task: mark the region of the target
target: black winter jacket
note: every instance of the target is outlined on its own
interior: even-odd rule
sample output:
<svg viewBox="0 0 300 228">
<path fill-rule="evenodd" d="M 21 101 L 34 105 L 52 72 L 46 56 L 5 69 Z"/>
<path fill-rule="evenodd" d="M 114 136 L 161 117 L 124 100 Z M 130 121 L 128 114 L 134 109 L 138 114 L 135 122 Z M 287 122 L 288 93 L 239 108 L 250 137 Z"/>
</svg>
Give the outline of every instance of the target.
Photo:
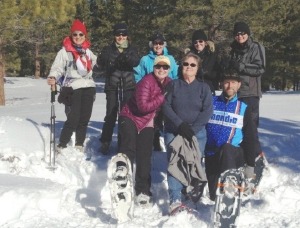
<svg viewBox="0 0 300 228">
<path fill-rule="evenodd" d="M 122 89 L 126 90 L 130 90 L 135 88 L 135 82 L 133 68 L 139 64 L 140 57 L 139 57 L 137 49 L 131 45 L 127 48 L 121 53 L 119 51 L 114 42 L 112 44 L 107 46 L 103 48 L 97 59 L 98 70 L 100 73 L 100 75 L 105 77 L 105 91 L 119 90 L 118 89 L 119 84 L 123 78 L 123 87 Z"/>
<path fill-rule="evenodd" d="M 231 59 L 232 61 L 240 63 L 240 67 L 239 74 L 241 78 L 242 82 L 238 95 L 240 97 L 249 97 L 253 96 L 260 97 L 262 96 L 261 87 L 261 77 L 265 70 L 265 60 L 264 54 L 261 49 L 258 43 L 253 41 L 251 37 L 249 37 L 245 44 L 241 46 L 240 44 L 235 41 L 231 44 Z"/>
<path fill-rule="evenodd" d="M 191 46 L 189 51 L 199 56 L 202 61 L 202 65 L 200 70 L 199 70 L 197 74 L 197 78 L 198 80 L 206 82 L 209 86 L 213 94 L 215 90 L 219 89 L 218 83 L 219 81 L 217 76 L 218 74 L 218 69 L 217 56 L 216 52 L 214 52 L 210 51 L 209 47 L 207 45 L 204 49 L 204 50 L 199 53 L 197 51 L 194 46 Z"/>
</svg>

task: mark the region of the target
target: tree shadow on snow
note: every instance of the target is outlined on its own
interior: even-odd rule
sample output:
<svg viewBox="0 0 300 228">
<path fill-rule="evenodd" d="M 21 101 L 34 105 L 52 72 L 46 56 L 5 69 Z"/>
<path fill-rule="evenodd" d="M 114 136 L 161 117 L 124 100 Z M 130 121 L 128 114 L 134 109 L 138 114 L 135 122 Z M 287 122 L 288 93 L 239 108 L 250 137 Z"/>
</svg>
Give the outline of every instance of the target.
<svg viewBox="0 0 300 228">
<path fill-rule="evenodd" d="M 300 123 L 296 121 L 281 121 L 265 118 L 260 118 L 259 133 L 259 139 L 261 143 L 262 149 L 265 153 L 269 162 L 278 164 L 289 169 L 300 171 L 299 160 L 300 162 L 300 142 L 299 138 L 300 134 Z M 295 162 L 291 161 L 295 159 Z"/>
</svg>

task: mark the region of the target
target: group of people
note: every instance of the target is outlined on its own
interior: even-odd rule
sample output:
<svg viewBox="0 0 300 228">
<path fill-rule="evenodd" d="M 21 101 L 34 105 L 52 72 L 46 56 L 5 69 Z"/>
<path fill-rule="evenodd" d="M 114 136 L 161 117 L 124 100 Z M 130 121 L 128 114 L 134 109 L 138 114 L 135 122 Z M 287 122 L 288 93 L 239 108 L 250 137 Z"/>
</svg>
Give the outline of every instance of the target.
<svg viewBox="0 0 300 228">
<path fill-rule="evenodd" d="M 216 79 L 216 68 L 217 60 L 214 43 L 208 39 L 203 30 L 199 29 L 193 33 L 191 46 L 187 50 L 182 60 L 177 61 L 168 52 L 166 39 L 161 33 L 157 32 L 151 37 L 149 44 L 150 49 L 148 54 L 140 58 L 138 51 L 130 42 L 129 31 L 127 25 L 123 23 L 116 24 L 113 28 L 113 42 L 102 49 L 97 58 L 91 51 L 86 27 L 81 21 L 75 20 L 71 27 L 70 35 L 64 39 L 62 48 L 58 53 L 51 68 L 47 81 L 49 85 L 60 84 L 62 88 L 68 88 L 65 92 L 61 91 L 59 100 L 65 104 L 65 110 L 67 118 L 62 129 L 57 148 L 57 152 L 61 153 L 75 131 L 76 139 L 75 147 L 83 152 L 88 123 L 90 119 L 95 98 L 95 84 L 92 77 L 93 67 L 97 67 L 99 72 L 105 77 L 106 113 L 100 139 L 101 145 L 100 151 L 104 154 L 108 154 L 116 121 L 118 120 L 118 152 L 126 154 L 132 163 L 136 163 L 135 187 L 136 203 L 140 205 L 150 204 L 152 196 L 151 190 L 151 157 L 156 138 L 163 134 L 169 162 L 174 158 L 174 153 L 178 153 L 175 145 L 179 136 L 189 149 L 180 153 L 188 153 L 191 149 L 196 157 L 205 158 L 205 166 L 203 167 L 199 158 L 195 167 L 200 181 L 208 184 L 210 199 L 215 201 L 216 182 L 220 174 L 226 169 L 244 167 L 246 178 L 253 178 L 255 157 L 261 152 L 258 136 L 259 102 L 261 95 L 261 76 L 265 71 L 264 59 L 258 44 L 251 39 L 249 26 L 243 22 L 235 23 L 233 31 L 234 40 L 231 45 L 231 59 L 223 70 L 221 82 L 222 94 L 216 97 L 215 91 L 219 85 Z M 169 171 L 167 177 L 169 190 L 170 204 L 170 211 L 182 203 L 182 194 L 186 192 L 187 184 L 175 175 Z M 175 172 L 182 172 L 179 167 Z M 188 180 L 188 185 L 192 185 L 191 180 Z"/>
</svg>

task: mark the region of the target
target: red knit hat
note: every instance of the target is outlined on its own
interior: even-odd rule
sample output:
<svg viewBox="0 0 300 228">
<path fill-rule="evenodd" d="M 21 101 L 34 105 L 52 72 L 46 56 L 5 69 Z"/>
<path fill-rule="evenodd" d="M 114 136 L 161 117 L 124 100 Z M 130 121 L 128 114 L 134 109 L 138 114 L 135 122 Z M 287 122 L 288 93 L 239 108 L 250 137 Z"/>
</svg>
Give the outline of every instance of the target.
<svg viewBox="0 0 300 228">
<path fill-rule="evenodd" d="M 87 33 L 86 26 L 78 19 L 74 20 L 74 21 L 71 27 L 71 34 L 75 31 L 81 31 L 86 37 Z"/>
</svg>

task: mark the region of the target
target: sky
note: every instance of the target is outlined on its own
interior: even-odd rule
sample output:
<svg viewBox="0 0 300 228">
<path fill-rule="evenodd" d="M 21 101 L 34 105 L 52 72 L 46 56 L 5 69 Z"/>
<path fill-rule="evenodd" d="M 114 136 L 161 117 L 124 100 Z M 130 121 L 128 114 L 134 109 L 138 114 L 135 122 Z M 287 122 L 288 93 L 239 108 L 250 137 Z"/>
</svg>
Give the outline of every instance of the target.
<svg viewBox="0 0 300 228">
<path fill-rule="evenodd" d="M 154 203 L 149 209 L 134 207 L 134 218 L 127 223 L 119 224 L 111 215 L 111 206 L 110 195 L 107 180 L 107 166 L 111 157 L 116 154 L 116 130 L 115 130 L 110 154 L 105 156 L 97 153 L 100 146 L 99 139 L 105 113 L 105 107 L 106 103 L 103 82 L 97 80 L 97 93 L 85 143 L 86 154 L 75 151 L 72 139 L 63 154 L 56 156 L 56 167 L 53 171 L 49 165 L 50 121 L 51 112 L 50 91 L 45 79 L 21 78 L 7 78 L 5 85 L 6 106 L 0 106 L 0 228 L 42 228 L 49 227 L 54 228 L 143 227 L 210 227 L 214 204 L 208 199 L 207 191 L 195 206 L 199 214 L 198 218 L 184 212 L 172 217 L 168 216 L 169 203 L 168 199 L 166 175 L 167 163 L 166 153 L 154 151 L 152 158 L 152 190 Z M 250 198 L 244 199 L 242 203 L 241 212 L 238 222 L 238 227 L 261 227 L 265 228 L 294 227 L 300 227 L 300 104 L 300 92 L 269 91 L 264 93 L 260 103 L 260 120 L 259 135 L 263 150 L 268 160 L 269 164 L 257 193 Z M 56 118 L 56 139 L 58 139 L 62 126 L 65 120 L 64 106 L 55 102 L 54 106 Z M 86 160 L 87 155 L 91 156 L 91 161 Z"/>
</svg>

